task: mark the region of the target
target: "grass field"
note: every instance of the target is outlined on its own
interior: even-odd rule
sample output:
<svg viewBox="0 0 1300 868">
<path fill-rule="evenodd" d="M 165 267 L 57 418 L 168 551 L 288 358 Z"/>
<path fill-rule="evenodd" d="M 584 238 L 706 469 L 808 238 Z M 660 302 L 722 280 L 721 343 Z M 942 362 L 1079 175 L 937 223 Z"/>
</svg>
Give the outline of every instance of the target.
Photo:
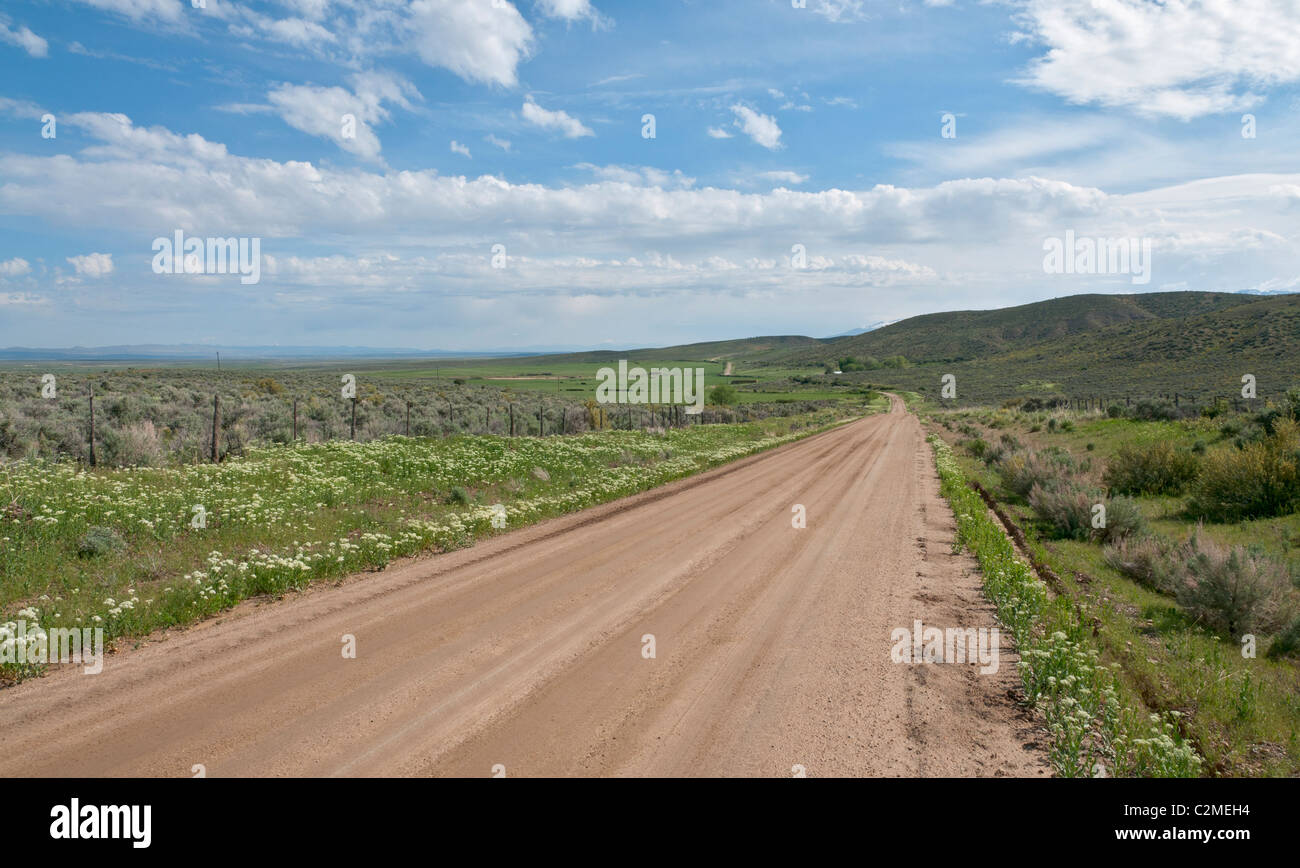
<svg viewBox="0 0 1300 868">
<path fill-rule="evenodd" d="M 395 381 L 461 381 L 468 386 L 488 386 L 528 392 L 548 392 L 570 396 L 583 401 L 595 398 L 600 368 L 617 366 L 617 362 L 549 360 L 544 358 L 525 359 L 449 360 L 448 364 L 406 366 L 402 364 L 387 363 L 373 372 L 378 379 Z M 791 377 L 822 374 L 821 368 L 734 364 L 732 374 L 724 377 L 727 362 L 709 360 L 642 358 L 632 353 L 626 355 L 629 367 L 703 369 L 706 389 L 725 384 L 734 384 L 741 402 L 792 400 L 838 400 L 848 390 L 809 387 L 793 383 Z"/>
</svg>

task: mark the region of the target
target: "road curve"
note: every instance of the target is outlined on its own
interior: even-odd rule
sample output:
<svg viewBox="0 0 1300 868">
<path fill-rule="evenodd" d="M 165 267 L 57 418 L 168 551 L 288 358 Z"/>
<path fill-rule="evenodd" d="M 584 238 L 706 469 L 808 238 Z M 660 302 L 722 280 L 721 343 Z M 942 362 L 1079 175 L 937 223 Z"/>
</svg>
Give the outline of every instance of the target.
<svg viewBox="0 0 1300 868">
<path fill-rule="evenodd" d="M 646 493 L 487 540 L 469 549 L 417 559 L 284 599 L 247 603 L 226 615 L 109 657 L 97 677 L 70 666 L 0 693 L 0 776 L 190 776 L 200 763 L 208 776 L 492 776 L 587 775 L 751 776 L 1044 775 L 1049 771 L 1032 721 L 1010 698 L 1016 679 L 1009 647 L 997 675 L 979 675 L 975 665 L 909 665 L 890 662 L 891 631 L 917 619 L 938 627 L 994 626 L 971 559 L 951 552 L 953 527 L 919 423 L 895 400 L 892 410 Z M 794 504 L 806 508 L 807 528 L 791 527 Z M 356 638 L 356 660 L 341 655 L 343 635 Z M 645 657 L 646 636 L 654 636 L 654 657 Z"/>
</svg>

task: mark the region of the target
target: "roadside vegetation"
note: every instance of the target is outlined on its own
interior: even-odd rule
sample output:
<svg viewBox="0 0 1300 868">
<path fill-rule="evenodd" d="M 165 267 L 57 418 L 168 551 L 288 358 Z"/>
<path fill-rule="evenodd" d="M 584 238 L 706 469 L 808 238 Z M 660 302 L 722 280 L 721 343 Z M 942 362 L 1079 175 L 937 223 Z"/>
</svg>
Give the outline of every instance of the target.
<svg viewBox="0 0 1300 868">
<path fill-rule="evenodd" d="M 1199 775 L 1201 759 L 1175 728 L 1179 713 L 1153 714 L 1126 692 L 1091 640 L 1090 629 L 1065 597 L 1053 596 L 1016 549 L 966 479 L 950 447 L 939 437 L 931 436 L 943 494 L 951 504 L 958 523 L 957 545 L 968 547 L 980 563 L 985 593 L 996 606 L 999 620 L 1013 633 L 1020 658 L 1019 671 L 1028 701 L 1041 711 L 1047 723 L 1050 760 L 1057 774 L 1068 777 L 1134 776 L 1149 777 L 1186 777 Z"/>
<path fill-rule="evenodd" d="M 1203 756 L 1207 775 L 1300 775 L 1300 424 L 1300 391 L 1292 390 L 1278 401 L 1261 401 L 1248 412 L 1234 412 L 1225 404 L 1192 409 L 1154 402 L 1077 412 L 1016 400 L 996 409 L 926 410 L 964 475 L 979 484 L 1022 535 L 1029 555 L 1054 576 L 1052 591 L 1087 626 L 1103 662 L 1114 669 L 1119 691 L 1159 715 L 1176 714 L 1177 730 Z"/>
</svg>

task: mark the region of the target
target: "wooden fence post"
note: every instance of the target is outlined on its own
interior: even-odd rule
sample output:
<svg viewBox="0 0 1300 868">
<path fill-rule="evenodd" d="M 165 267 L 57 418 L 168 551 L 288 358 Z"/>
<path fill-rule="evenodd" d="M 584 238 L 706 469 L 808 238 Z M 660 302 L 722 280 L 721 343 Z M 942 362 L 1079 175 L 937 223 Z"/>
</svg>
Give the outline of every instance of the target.
<svg viewBox="0 0 1300 868">
<path fill-rule="evenodd" d="M 89 406 L 90 416 L 89 439 L 89 463 L 92 468 L 96 467 L 97 461 L 95 443 L 95 421 L 94 400 L 93 387 L 89 387 Z"/>
<path fill-rule="evenodd" d="M 219 429 L 220 425 L 219 402 L 219 396 L 214 394 L 213 409 L 213 422 L 211 448 L 211 461 L 217 464 L 219 453 Z"/>
</svg>

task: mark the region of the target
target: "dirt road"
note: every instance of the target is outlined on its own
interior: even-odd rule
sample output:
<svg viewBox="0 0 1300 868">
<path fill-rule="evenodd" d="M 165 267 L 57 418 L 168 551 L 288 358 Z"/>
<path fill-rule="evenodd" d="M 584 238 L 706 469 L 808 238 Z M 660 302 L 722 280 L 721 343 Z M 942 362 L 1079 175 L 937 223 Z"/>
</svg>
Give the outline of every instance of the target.
<svg viewBox="0 0 1300 868">
<path fill-rule="evenodd" d="M 951 554 L 952 516 L 937 492 L 937 478 L 918 422 L 897 403 L 891 411 L 639 496 L 494 538 L 464 551 L 420 559 L 276 602 L 250 603 L 217 620 L 108 658 L 97 677 L 72 666 L 0 693 L 0 776 L 190 776 L 201 763 L 208 776 L 455 775 L 673 775 L 780 776 L 935 775 L 1045 775 L 1048 771 L 1031 722 L 1007 696 L 1017 677 L 1008 647 L 996 675 L 978 675 L 976 665 L 909 665 L 890 662 L 891 630 L 921 621 L 940 627 L 994 626 L 970 558 Z M 344 634 L 355 636 L 357 659 L 342 657 Z M 806 528 L 792 527 L 793 505 L 806 508 Z"/>
</svg>

